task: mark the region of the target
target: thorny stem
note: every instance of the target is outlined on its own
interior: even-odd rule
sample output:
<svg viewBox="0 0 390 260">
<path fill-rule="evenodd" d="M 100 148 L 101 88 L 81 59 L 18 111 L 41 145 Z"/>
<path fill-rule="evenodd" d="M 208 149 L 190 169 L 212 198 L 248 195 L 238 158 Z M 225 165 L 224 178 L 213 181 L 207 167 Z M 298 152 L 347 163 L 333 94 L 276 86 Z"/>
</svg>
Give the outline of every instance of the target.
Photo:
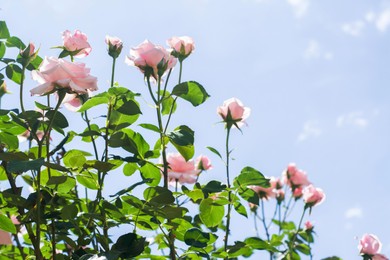
<svg viewBox="0 0 390 260">
<path fill-rule="evenodd" d="M 227 178 L 228 198 L 228 202 L 229 200 L 228 207 L 228 211 L 226 217 L 227 221 L 226 222 L 226 231 L 224 239 L 224 250 L 227 254 L 228 240 L 228 239 L 230 231 L 230 220 L 232 201 L 230 188 L 231 188 L 230 180 L 229 165 L 230 158 L 229 143 L 230 132 L 231 128 L 229 126 L 227 129 L 226 142 L 225 146 L 226 150 L 226 174 Z M 225 257 L 226 260 L 229 257 Z"/>
</svg>

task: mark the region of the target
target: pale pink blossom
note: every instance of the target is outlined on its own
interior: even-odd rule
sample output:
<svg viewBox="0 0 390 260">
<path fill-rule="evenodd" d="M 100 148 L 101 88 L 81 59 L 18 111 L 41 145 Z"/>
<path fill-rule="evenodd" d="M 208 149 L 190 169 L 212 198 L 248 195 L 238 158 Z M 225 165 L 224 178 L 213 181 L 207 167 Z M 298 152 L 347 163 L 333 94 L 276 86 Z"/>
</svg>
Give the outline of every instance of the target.
<svg viewBox="0 0 390 260">
<path fill-rule="evenodd" d="M 375 255 L 380 253 L 382 246 L 381 242 L 380 241 L 376 235 L 372 234 L 364 234 L 360 241 L 358 247 L 360 255 L 361 254 Z"/>
<path fill-rule="evenodd" d="M 292 195 L 296 200 L 302 197 L 302 192 L 303 188 L 301 187 L 297 187 L 293 190 L 293 194 Z"/>
<path fill-rule="evenodd" d="M 72 55 L 73 57 L 82 58 L 88 56 L 92 49 L 88 41 L 86 34 L 85 34 L 78 30 L 75 30 L 74 34 L 72 36 L 72 33 L 68 30 L 67 30 L 62 33 L 63 43 L 65 49 L 70 52 L 76 52 L 76 54 Z"/>
<path fill-rule="evenodd" d="M 186 161 L 182 155 L 178 153 L 168 153 L 167 157 L 168 167 L 169 167 L 168 172 L 168 177 L 170 182 L 174 182 L 178 181 L 182 184 L 186 183 L 191 184 L 195 183 L 197 179 L 198 175 L 200 171 L 196 168 L 193 160 Z"/>
<path fill-rule="evenodd" d="M 201 170 L 208 170 L 212 169 L 212 167 L 210 159 L 206 156 L 201 155 L 196 159 L 196 163 L 195 164 L 197 169 Z"/>
<path fill-rule="evenodd" d="M 287 168 L 283 173 L 283 181 L 291 187 L 294 188 L 302 186 L 309 185 L 310 183 L 308 180 L 306 172 L 302 171 L 303 170 L 298 169 L 294 163 L 290 163 Z"/>
<path fill-rule="evenodd" d="M 75 112 L 83 105 L 83 101 L 81 96 L 77 94 L 73 93 L 72 94 L 66 93 L 66 94 L 62 102 L 62 103 L 66 109 L 67 109 L 70 111 Z"/>
<path fill-rule="evenodd" d="M 307 205 L 311 207 L 317 205 L 321 204 L 325 199 L 325 194 L 322 190 L 322 189 L 314 187 L 311 183 L 310 185 L 306 187 L 302 190 L 303 198 L 303 199 L 306 204 Z"/>
<path fill-rule="evenodd" d="M 146 39 L 145 41 L 136 47 L 130 49 L 130 56 L 126 56 L 126 64 L 133 66 L 138 67 L 140 70 L 147 78 L 151 76 L 157 80 L 162 77 L 164 73 L 174 67 L 177 63 L 177 59 L 171 55 L 171 53 L 163 47 L 159 45 L 156 45 Z"/>
<path fill-rule="evenodd" d="M 45 57 L 38 70 L 32 71 L 32 78 L 41 84 L 31 90 L 30 91 L 32 95 L 44 95 L 53 92 L 57 88 L 67 88 L 74 93 L 83 94 L 87 93 L 88 90 L 93 91 L 97 90 L 97 78 L 90 75 L 90 69 L 86 67 L 84 63 L 73 63 L 62 59 L 58 59 L 54 57 Z"/>
<path fill-rule="evenodd" d="M 167 44 L 173 49 L 173 54 L 174 56 L 180 58 L 178 59 L 183 59 L 187 57 L 192 53 L 195 48 L 195 46 L 194 42 L 192 38 L 188 36 L 183 36 L 179 37 L 175 36 L 167 40 Z"/>
<path fill-rule="evenodd" d="M 231 98 L 225 101 L 224 101 L 223 105 L 217 108 L 217 112 L 229 126 L 236 125 L 240 127 L 247 123 L 244 121 L 249 117 L 250 113 L 250 108 L 244 106 L 242 102 L 239 99 L 235 98 Z"/>
</svg>

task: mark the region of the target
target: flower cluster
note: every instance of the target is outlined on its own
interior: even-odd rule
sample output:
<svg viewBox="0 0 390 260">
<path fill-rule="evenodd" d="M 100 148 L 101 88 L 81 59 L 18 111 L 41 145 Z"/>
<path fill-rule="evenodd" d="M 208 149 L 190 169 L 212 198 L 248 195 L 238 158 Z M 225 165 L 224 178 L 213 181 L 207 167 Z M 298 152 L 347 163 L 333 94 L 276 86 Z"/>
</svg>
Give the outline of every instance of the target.
<svg viewBox="0 0 390 260">
<path fill-rule="evenodd" d="M 168 153 L 167 158 L 168 165 L 169 169 L 168 170 L 168 175 L 169 181 L 173 186 L 177 181 L 181 184 L 187 183 L 192 184 L 196 182 L 199 176 L 202 171 L 212 169 L 212 166 L 210 161 L 207 157 L 202 155 L 198 157 L 195 162 L 192 160 L 186 161 L 182 155 L 178 153 Z"/>
</svg>

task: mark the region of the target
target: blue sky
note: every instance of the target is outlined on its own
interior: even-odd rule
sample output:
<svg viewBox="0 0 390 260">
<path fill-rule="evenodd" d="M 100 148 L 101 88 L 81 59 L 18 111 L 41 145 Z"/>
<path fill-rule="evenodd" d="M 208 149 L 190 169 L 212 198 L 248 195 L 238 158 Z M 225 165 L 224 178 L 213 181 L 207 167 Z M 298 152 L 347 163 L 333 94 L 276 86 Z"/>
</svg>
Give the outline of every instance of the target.
<svg viewBox="0 0 390 260">
<path fill-rule="evenodd" d="M 204 148 L 209 145 L 223 150 L 223 128 L 215 111 L 217 106 L 230 97 L 236 97 L 253 110 L 241 135 L 238 131 L 232 134 L 233 155 L 236 160 L 231 164 L 235 173 L 248 164 L 269 176 L 279 176 L 288 163 L 294 162 L 308 173 L 310 180 L 327 193 L 327 201 L 314 209 L 310 220 L 314 221 L 317 234 L 314 259 L 335 254 L 345 259 L 358 259 L 357 238 L 366 233 L 376 233 L 383 243 L 383 253 L 390 255 L 389 219 L 390 219 L 388 184 L 390 180 L 390 102 L 389 74 L 390 60 L 390 1 L 370 0 L 356 0 L 333 1 L 325 0 L 240 0 L 98 1 L 3 0 L 0 5 L 0 19 L 6 21 L 11 32 L 25 41 L 31 41 L 40 47 L 40 56 L 58 56 L 58 51 L 49 48 L 61 44 L 61 31 L 79 29 L 87 34 L 93 49 L 89 57 L 83 60 L 91 69 L 91 74 L 99 77 L 99 89 L 107 89 L 110 76 L 110 58 L 106 55 L 105 34 L 119 36 L 124 42 L 123 53 L 119 59 L 123 61 L 130 48 L 147 39 L 165 46 L 165 41 L 173 35 L 190 35 L 196 41 L 196 50 L 184 65 L 184 79 L 200 81 L 212 97 L 198 109 L 181 102 L 172 125 L 187 124 L 196 131 L 197 154 L 204 153 L 213 159 L 214 169 L 204 176 L 204 181 L 215 178 L 224 181 L 223 164 Z M 117 82 L 141 94 L 147 99 L 147 93 L 140 72 L 118 61 Z M 142 105 L 144 112 L 143 122 L 153 117 L 145 101 Z M 18 98 L 14 95 L 2 101 L 2 106 L 13 105 Z M 241 218 L 232 229 L 233 235 L 239 236 Z M 17 88 L 10 85 L 10 90 L 17 94 Z M 114 175 L 112 190 L 118 181 Z M 37 83 L 30 81 L 31 89 Z"/>
</svg>

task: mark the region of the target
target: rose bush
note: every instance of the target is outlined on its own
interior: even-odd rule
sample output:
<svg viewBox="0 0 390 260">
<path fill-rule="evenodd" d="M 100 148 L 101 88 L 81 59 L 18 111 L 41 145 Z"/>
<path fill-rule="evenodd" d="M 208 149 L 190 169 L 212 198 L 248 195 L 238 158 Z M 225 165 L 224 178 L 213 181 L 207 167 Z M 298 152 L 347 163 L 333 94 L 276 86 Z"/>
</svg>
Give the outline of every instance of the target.
<svg viewBox="0 0 390 260">
<path fill-rule="evenodd" d="M 208 154 L 195 157 L 195 134 L 191 127 L 183 124 L 172 126 L 172 118 L 181 102 L 187 102 L 195 108 L 207 101 L 209 95 L 204 87 L 196 81 L 183 81 L 183 64 L 194 50 L 194 41 L 189 36 L 173 37 L 167 41 L 170 49 L 154 44 L 147 40 L 130 50 L 125 62 L 138 68 L 146 81 L 146 95 L 134 92 L 118 83 L 115 78 L 116 64 L 124 44 L 118 37 L 106 36 L 107 53 L 112 59 L 110 84 L 99 83 L 100 93 L 93 95 L 89 92 L 98 90 L 97 81 L 85 64 L 72 62 L 74 57 L 84 57 L 90 54 L 92 49 L 85 34 L 77 30 L 73 35 L 68 31 L 64 31 L 62 51 L 55 57 L 40 58 L 33 44 L 25 45 L 22 40 L 10 34 L 4 21 L 0 21 L 0 49 L 6 73 L 0 75 L 0 99 L 8 94 L 5 82 L 19 86 L 19 106 L 0 110 L 0 181 L 8 186 L 0 194 L 0 244 L 1 257 L 5 259 L 111 259 L 235 259 L 241 257 L 267 256 L 271 259 L 299 259 L 313 256 L 314 228 L 310 221 L 303 222 L 316 206 L 324 201 L 324 192 L 310 184 L 305 172 L 297 169 L 294 164 L 289 164 L 280 176 L 267 178 L 257 169 L 246 165 L 238 174 L 231 171 L 232 153 L 230 137 L 246 123 L 251 110 L 236 98 L 229 99 L 216 109 L 224 124 L 226 137 L 224 151 L 208 146 L 208 151 L 223 162 L 224 170 L 212 165 Z M 359 245 L 359 253 L 365 259 L 387 259 L 380 252 L 381 243 L 374 235 L 364 235 Z M 233 241 L 231 224 L 233 218 L 253 218 L 256 234 L 248 234 L 240 240 Z M 24 80 L 29 70 L 39 85 L 29 91 L 33 96 L 47 96 L 35 102 L 36 108 L 25 110 L 23 92 Z M 129 178 L 129 183 L 117 183 L 118 187 L 114 194 L 106 194 L 107 175 L 112 178 L 121 173 Z M 154 122 L 138 123 L 142 113 L 140 95 L 157 116 Z M 73 111 L 74 115 L 70 123 L 62 112 L 61 104 Z M 171 71 L 178 65 L 178 84 L 170 82 Z M 210 175 L 216 178 L 204 183 L 201 173 L 213 169 Z M 17 57 L 13 57 L 13 52 L 8 48 L 18 48 Z M 17 137 L 24 136 L 25 144 Z M 223 174 L 227 181 L 220 181 Z M 299 214 L 291 214 L 294 208 Z"/>
</svg>

